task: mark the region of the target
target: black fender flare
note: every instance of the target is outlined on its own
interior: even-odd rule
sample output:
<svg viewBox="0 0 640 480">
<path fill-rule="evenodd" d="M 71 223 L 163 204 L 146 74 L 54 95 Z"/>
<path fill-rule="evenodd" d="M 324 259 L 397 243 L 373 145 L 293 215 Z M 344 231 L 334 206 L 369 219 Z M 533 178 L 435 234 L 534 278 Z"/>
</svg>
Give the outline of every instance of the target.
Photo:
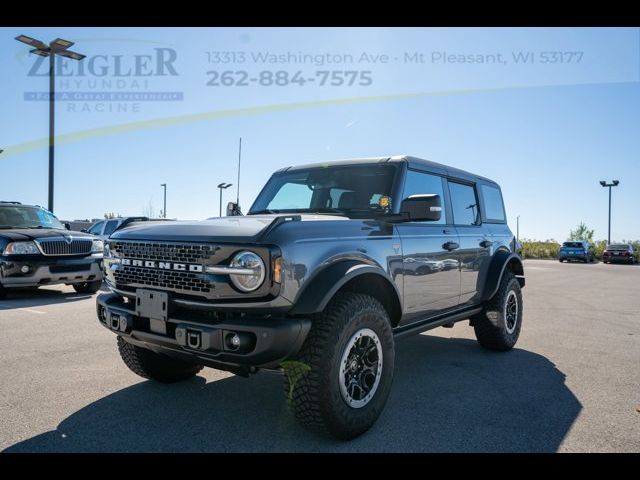
<svg viewBox="0 0 640 480">
<path fill-rule="evenodd" d="M 507 268 L 511 268 L 519 282 L 521 287 L 525 286 L 524 270 L 521 258 L 517 254 L 504 250 L 499 250 L 494 255 L 486 275 L 481 300 L 486 301 L 490 299 L 496 294 L 504 274 Z"/>
<path fill-rule="evenodd" d="M 392 288 L 398 302 L 401 306 L 401 296 L 396 285 L 385 271 L 379 267 L 356 260 L 342 260 L 326 267 L 308 280 L 294 302 L 295 307 L 289 313 L 296 315 L 307 315 L 322 312 L 333 297 L 340 289 L 353 279 L 366 274 L 374 274 L 380 276 Z"/>
</svg>

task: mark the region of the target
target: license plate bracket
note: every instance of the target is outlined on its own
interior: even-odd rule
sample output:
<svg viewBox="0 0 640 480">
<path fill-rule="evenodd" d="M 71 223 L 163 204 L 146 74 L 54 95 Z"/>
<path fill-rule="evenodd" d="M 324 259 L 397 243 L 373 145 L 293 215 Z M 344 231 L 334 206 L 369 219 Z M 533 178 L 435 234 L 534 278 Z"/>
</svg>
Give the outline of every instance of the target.
<svg viewBox="0 0 640 480">
<path fill-rule="evenodd" d="M 169 293 L 152 290 L 142 289 L 136 289 L 136 316 L 150 319 L 150 330 L 156 333 L 167 334 L 166 323 L 168 318 L 169 300 Z"/>
</svg>

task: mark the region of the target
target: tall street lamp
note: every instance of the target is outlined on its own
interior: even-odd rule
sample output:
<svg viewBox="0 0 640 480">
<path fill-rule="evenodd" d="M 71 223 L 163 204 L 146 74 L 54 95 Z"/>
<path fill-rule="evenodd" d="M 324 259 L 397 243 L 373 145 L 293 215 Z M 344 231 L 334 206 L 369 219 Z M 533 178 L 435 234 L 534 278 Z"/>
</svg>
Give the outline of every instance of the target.
<svg viewBox="0 0 640 480">
<path fill-rule="evenodd" d="M 219 217 L 223 216 L 222 215 L 222 197 L 223 189 L 226 189 L 232 186 L 232 184 L 228 184 L 223 182 L 224 183 L 221 183 L 216 187 L 220 189 L 220 198 L 219 213 Z"/>
<path fill-rule="evenodd" d="M 48 45 L 39 40 L 23 35 L 18 35 L 15 39 L 34 48 L 29 52 L 44 57 L 49 57 L 49 170 L 48 181 L 49 185 L 48 192 L 48 210 L 53 212 L 54 206 L 54 135 L 55 131 L 54 127 L 55 113 L 55 56 L 57 55 L 69 58 L 75 60 L 82 60 L 86 56 L 67 49 L 75 43 L 70 41 L 58 38 L 49 43 Z"/>
<path fill-rule="evenodd" d="M 166 190 L 167 184 L 165 183 L 159 185 L 164 188 L 164 193 L 163 212 L 163 218 L 167 219 L 166 212 Z"/>
<path fill-rule="evenodd" d="M 605 181 L 601 181 L 599 182 L 602 187 L 609 187 L 609 201 L 608 222 L 608 240 L 607 242 L 609 246 L 611 243 L 611 200 L 612 196 L 611 192 L 611 188 L 619 185 L 619 180 L 613 180 L 612 183 L 608 183 Z"/>
</svg>

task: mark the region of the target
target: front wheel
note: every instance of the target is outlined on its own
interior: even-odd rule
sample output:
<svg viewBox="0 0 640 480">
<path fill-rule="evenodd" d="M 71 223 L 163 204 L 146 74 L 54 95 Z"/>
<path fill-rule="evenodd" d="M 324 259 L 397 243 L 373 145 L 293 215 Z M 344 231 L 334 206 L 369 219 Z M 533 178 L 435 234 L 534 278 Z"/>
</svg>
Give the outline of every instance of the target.
<svg viewBox="0 0 640 480">
<path fill-rule="evenodd" d="M 93 294 L 97 292 L 101 288 L 102 284 L 102 280 L 99 280 L 91 282 L 85 282 L 72 285 L 74 289 L 77 293 L 86 293 Z"/>
<path fill-rule="evenodd" d="M 293 375 L 288 370 L 285 379 L 285 391 L 291 411 L 304 426 L 310 429 L 328 433 L 342 440 L 349 440 L 367 431 L 376 421 L 383 409 L 391 388 L 394 368 L 394 343 L 391 325 L 386 311 L 379 301 L 367 295 L 355 293 L 340 293 L 330 303 L 325 310 L 314 322 L 296 361 L 290 363 L 298 365 L 299 375 Z"/>
<path fill-rule="evenodd" d="M 4 299 L 5 298 L 7 293 L 6 294 L 6 290 L 0 283 L 0 300 Z"/>
<path fill-rule="evenodd" d="M 506 351 L 512 348 L 517 342 L 521 328 L 523 309 L 522 294 L 520 285 L 516 277 L 507 270 L 504 274 L 497 292 L 492 299 L 487 302 L 483 311 L 472 319 L 476 337 L 481 346 L 491 350 Z"/>
</svg>

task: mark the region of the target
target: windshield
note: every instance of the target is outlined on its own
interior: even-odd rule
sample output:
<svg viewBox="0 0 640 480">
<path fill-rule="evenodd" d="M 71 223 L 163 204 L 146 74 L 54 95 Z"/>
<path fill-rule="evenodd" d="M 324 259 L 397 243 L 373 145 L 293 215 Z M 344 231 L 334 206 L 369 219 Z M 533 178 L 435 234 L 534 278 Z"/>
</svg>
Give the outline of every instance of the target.
<svg viewBox="0 0 640 480">
<path fill-rule="evenodd" d="M 0 207 L 0 228 L 64 228 L 60 221 L 52 214 L 42 209 L 34 207 L 30 207 L 15 205 L 17 206 L 4 206 Z"/>
<path fill-rule="evenodd" d="M 563 247 L 572 248 L 584 248 L 584 246 L 582 243 L 578 242 L 564 242 L 563 245 Z"/>
<path fill-rule="evenodd" d="M 621 250 L 625 251 L 629 249 L 629 246 L 624 244 L 615 244 L 613 245 L 609 245 L 607 248 L 607 250 Z"/>
<path fill-rule="evenodd" d="M 374 215 L 389 213 L 391 205 L 391 192 L 396 169 L 394 165 L 367 164 L 358 165 L 323 167 L 279 173 L 271 178 L 250 209 L 249 214 L 276 213 L 332 213 L 344 215 L 353 218 L 365 218 Z"/>
</svg>

